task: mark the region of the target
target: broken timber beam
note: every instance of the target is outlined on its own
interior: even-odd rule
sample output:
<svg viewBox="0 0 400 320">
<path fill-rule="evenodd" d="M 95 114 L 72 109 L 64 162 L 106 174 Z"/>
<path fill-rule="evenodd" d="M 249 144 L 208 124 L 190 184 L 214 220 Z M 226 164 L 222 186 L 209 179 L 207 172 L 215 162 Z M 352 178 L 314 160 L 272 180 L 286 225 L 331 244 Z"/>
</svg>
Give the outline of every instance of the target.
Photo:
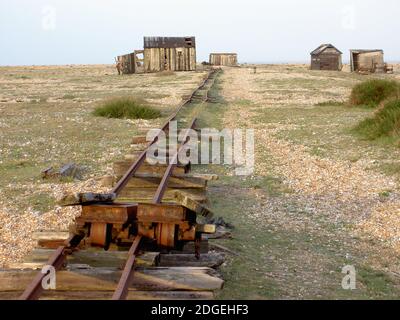
<svg viewBox="0 0 400 320">
<path fill-rule="evenodd" d="M 197 201 L 192 199 L 189 195 L 184 193 L 185 192 L 177 191 L 175 193 L 175 201 L 179 204 L 194 212 L 199 215 L 201 215 L 205 217 L 211 218 L 213 215 L 212 211 L 206 206 Z"/>
</svg>

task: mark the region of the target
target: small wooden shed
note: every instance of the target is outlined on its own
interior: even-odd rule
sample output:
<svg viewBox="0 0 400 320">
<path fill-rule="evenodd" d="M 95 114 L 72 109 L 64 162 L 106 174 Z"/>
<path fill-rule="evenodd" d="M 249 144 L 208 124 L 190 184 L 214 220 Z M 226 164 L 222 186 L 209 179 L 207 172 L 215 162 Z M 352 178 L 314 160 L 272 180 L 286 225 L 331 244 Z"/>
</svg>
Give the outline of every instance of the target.
<svg viewBox="0 0 400 320">
<path fill-rule="evenodd" d="M 384 54 L 383 50 L 379 49 L 370 50 L 358 49 L 356 50 L 350 50 L 350 62 L 351 72 L 382 73 L 386 72 L 386 65 L 384 61 Z"/>
<path fill-rule="evenodd" d="M 342 55 L 343 53 L 331 44 L 323 44 L 311 52 L 311 70 L 324 70 L 337 71 L 341 71 L 343 67 L 342 60 Z"/>
<path fill-rule="evenodd" d="M 158 72 L 167 70 L 172 71 L 192 71 L 196 70 L 196 46 L 195 37 L 144 37 L 144 72 Z"/>
<path fill-rule="evenodd" d="M 127 74 L 140 73 L 144 71 L 143 66 L 144 66 L 144 62 L 143 55 L 144 51 L 142 50 L 136 50 L 132 53 L 126 54 L 127 55 L 118 56 L 116 59 L 117 64 L 119 64 L 120 68 L 122 74 Z"/>
<path fill-rule="evenodd" d="M 209 58 L 209 62 L 211 65 L 220 66 L 237 66 L 238 61 L 237 54 L 235 53 L 211 53 Z"/>
</svg>

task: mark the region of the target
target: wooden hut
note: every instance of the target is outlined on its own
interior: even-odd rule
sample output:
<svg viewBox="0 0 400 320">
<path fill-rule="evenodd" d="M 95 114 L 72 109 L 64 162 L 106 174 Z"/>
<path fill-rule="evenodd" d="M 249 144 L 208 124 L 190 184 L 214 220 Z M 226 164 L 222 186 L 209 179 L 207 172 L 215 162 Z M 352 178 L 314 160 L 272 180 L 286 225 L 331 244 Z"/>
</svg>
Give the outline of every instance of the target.
<svg viewBox="0 0 400 320">
<path fill-rule="evenodd" d="M 132 53 L 131 53 L 125 55 L 119 56 L 116 58 L 116 63 L 120 65 L 120 69 L 122 74 L 127 74 L 140 73 L 144 71 L 143 66 L 144 66 L 144 62 L 143 55 L 144 51 L 142 50 L 137 50 Z"/>
<path fill-rule="evenodd" d="M 220 66 L 237 66 L 238 61 L 237 54 L 235 53 L 211 53 L 209 58 L 209 62 L 211 65 Z"/>
<path fill-rule="evenodd" d="M 323 44 L 311 52 L 311 70 L 322 70 L 341 71 L 343 66 L 342 61 L 342 52 L 335 47 L 331 44 Z"/>
<path fill-rule="evenodd" d="M 144 37 L 144 72 L 158 72 L 167 70 L 170 71 L 191 71 L 196 70 L 196 48 L 195 37 Z"/>
<path fill-rule="evenodd" d="M 387 71 L 386 69 L 387 67 L 384 61 L 384 54 L 383 50 L 377 49 L 373 50 L 350 50 L 350 66 L 352 72 L 379 73 L 383 73 Z"/>
</svg>

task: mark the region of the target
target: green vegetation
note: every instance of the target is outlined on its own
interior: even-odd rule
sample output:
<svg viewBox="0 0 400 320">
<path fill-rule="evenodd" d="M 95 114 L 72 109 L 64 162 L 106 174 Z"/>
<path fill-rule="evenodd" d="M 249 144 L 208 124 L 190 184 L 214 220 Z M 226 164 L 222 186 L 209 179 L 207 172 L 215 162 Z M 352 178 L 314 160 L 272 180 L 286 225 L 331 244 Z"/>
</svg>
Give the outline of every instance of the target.
<svg viewBox="0 0 400 320">
<path fill-rule="evenodd" d="M 358 133 L 369 140 L 374 140 L 383 137 L 396 137 L 400 136 L 400 100 L 394 100 L 388 102 L 376 112 L 373 116 L 362 121 L 355 127 L 354 131 Z"/>
<path fill-rule="evenodd" d="M 400 85 L 397 81 L 391 80 L 376 79 L 372 79 L 361 83 L 355 86 L 352 91 L 350 98 L 349 104 L 352 106 L 365 106 L 370 108 L 374 108 L 387 99 L 396 98 L 400 97 Z"/>
<path fill-rule="evenodd" d="M 103 176 L 107 167 L 113 162 L 119 160 L 123 151 L 129 146 L 133 135 L 138 135 L 138 126 L 128 121 L 104 117 L 95 117 L 91 112 L 98 106 L 102 106 L 109 99 L 123 97 L 134 97 L 136 101 L 141 99 L 162 113 L 169 114 L 176 106 L 163 104 L 157 101 L 158 97 L 167 97 L 171 95 L 181 96 L 184 87 L 188 91 L 199 83 L 201 74 L 195 73 L 188 73 L 187 77 L 175 76 L 155 79 L 154 74 L 142 74 L 129 77 L 118 77 L 113 66 L 98 66 L 89 67 L 81 66 L 71 67 L 67 66 L 37 67 L 0 67 L 0 80 L 4 83 L 0 105 L 0 130 L 2 134 L 0 168 L 0 180 L 3 206 L 15 211 L 17 217 L 29 208 L 42 214 L 55 206 L 52 187 L 56 183 L 62 188 L 68 188 L 62 184 L 76 182 L 70 178 L 62 178 L 45 180 L 41 179 L 41 172 L 51 166 L 58 168 L 62 164 L 72 162 L 87 167 L 84 178 L 94 176 Z M 158 127 L 157 120 L 147 120 L 151 127 Z M 18 76 L 31 78 L 36 81 L 24 80 L 23 86 Z M 10 105 L 6 104 L 14 99 L 22 102 Z M 165 81 L 162 86 L 157 83 L 161 80 Z M 76 103 L 73 97 L 78 98 L 80 103 Z M 84 85 L 89 90 L 80 90 Z M 127 89 L 118 88 L 125 84 Z M 38 81 L 43 85 L 37 85 Z"/>
<path fill-rule="evenodd" d="M 96 108 L 93 113 L 96 116 L 104 117 L 108 118 L 129 119 L 155 119 L 161 117 L 161 112 L 149 106 L 143 101 L 138 99 L 130 98 L 116 98 L 109 100 L 102 105 Z"/>
<path fill-rule="evenodd" d="M 55 200 L 52 196 L 47 193 L 35 193 L 28 196 L 27 203 L 28 206 L 31 205 L 33 210 L 37 211 L 42 213 L 47 212 L 54 208 Z"/>
<path fill-rule="evenodd" d="M 358 270 L 358 279 L 365 287 L 369 295 L 372 295 L 379 299 L 384 299 L 382 298 L 390 299 L 394 299 L 397 293 L 395 289 L 396 285 L 392 279 L 386 274 L 382 272 L 374 270 L 369 267 L 364 267 Z"/>
<path fill-rule="evenodd" d="M 76 98 L 74 95 L 70 94 L 66 94 L 61 98 L 67 100 L 71 100 Z"/>
</svg>

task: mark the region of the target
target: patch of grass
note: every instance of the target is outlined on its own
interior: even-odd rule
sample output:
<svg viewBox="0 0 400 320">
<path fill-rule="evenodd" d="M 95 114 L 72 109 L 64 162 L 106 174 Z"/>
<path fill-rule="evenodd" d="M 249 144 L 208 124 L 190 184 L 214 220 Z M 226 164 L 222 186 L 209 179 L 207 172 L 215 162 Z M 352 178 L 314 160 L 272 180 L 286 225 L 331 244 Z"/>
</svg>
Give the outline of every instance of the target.
<svg viewBox="0 0 400 320">
<path fill-rule="evenodd" d="M 400 163 L 387 163 L 380 165 L 380 167 L 381 171 L 388 175 L 399 175 L 400 177 Z"/>
<path fill-rule="evenodd" d="M 389 190 L 385 191 L 384 191 L 380 193 L 379 194 L 380 197 L 386 198 L 390 197 L 391 193 L 391 191 Z"/>
<path fill-rule="evenodd" d="M 222 197 L 226 189 L 219 189 L 219 192 L 213 192 L 210 196 L 211 205 L 214 210 L 228 222 L 235 226 L 233 239 L 227 240 L 218 240 L 217 243 L 229 248 L 240 256 L 229 256 L 226 264 L 220 270 L 225 281 L 224 290 L 217 293 L 217 299 L 275 299 L 282 295 L 277 284 L 274 280 L 264 275 L 272 271 L 272 267 L 270 263 L 266 263 L 266 259 L 264 255 L 260 253 L 260 248 L 272 248 L 277 246 L 287 248 L 292 246 L 286 239 L 283 239 L 271 231 L 262 227 L 258 228 L 244 213 L 247 207 L 253 203 L 250 199 L 243 194 L 230 195 Z"/>
<path fill-rule="evenodd" d="M 284 193 L 290 193 L 291 191 L 286 187 L 281 179 L 274 176 L 260 176 L 248 177 L 226 176 L 220 176 L 220 184 L 224 186 L 235 186 L 235 188 L 261 190 L 265 192 L 270 196 L 278 196 Z"/>
<path fill-rule="evenodd" d="M 342 106 L 346 103 L 344 101 L 340 101 L 331 100 L 327 101 L 326 101 L 315 104 L 315 106 Z"/>
<path fill-rule="evenodd" d="M 70 94 L 65 94 L 62 98 L 62 99 L 67 100 L 71 100 L 76 98 L 74 95 Z"/>
<path fill-rule="evenodd" d="M 93 115 L 97 116 L 109 118 L 128 119 L 155 119 L 161 117 L 161 113 L 160 111 L 149 106 L 143 101 L 138 99 L 130 98 L 115 98 L 107 101 L 93 111 Z"/>
<path fill-rule="evenodd" d="M 39 193 L 37 194 L 32 194 L 29 198 L 28 196 L 29 203 L 35 211 L 40 211 L 38 212 L 44 213 L 49 211 L 53 208 L 54 208 L 55 203 L 55 199 L 47 193 Z"/>
<path fill-rule="evenodd" d="M 355 86 L 352 91 L 349 102 L 350 106 L 364 106 L 374 108 L 387 99 L 400 96 L 400 86 L 399 82 L 392 80 L 377 79 L 373 79 L 361 83 Z"/>
<path fill-rule="evenodd" d="M 15 78 L 20 79 L 26 80 L 24 79 L 30 79 L 30 77 L 25 75 L 21 75 L 23 76 L 18 76 Z"/>
<path fill-rule="evenodd" d="M 354 132 L 358 133 L 369 140 L 374 140 L 383 137 L 396 137 L 400 136 L 400 100 L 394 100 L 388 102 L 376 112 L 373 116 L 362 121 L 354 128 Z"/>
<path fill-rule="evenodd" d="M 358 270 L 357 277 L 360 282 L 364 285 L 369 293 L 376 297 L 380 298 L 384 298 L 388 296 L 391 297 L 395 292 L 395 284 L 391 278 L 386 274 L 382 272 L 374 270 L 368 267 L 363 268 Z"/>
<path fill-rule="evenodd" d="M 249 106 L 253 104 L 253 102 L 247 99 L 238 99 L 240 100 L 236 100 L 235 103 L 241 106 Z"/>
</svg>

